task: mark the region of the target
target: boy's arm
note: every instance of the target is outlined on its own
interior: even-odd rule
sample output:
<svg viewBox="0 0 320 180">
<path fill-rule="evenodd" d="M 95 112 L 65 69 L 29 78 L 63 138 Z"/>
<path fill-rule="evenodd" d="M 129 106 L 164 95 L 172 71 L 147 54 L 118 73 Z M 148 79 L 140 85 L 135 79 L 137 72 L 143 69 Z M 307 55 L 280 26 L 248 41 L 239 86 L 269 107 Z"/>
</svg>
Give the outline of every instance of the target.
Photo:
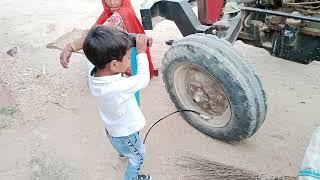
<svg viewBox="0 0 320 180">
<path fill-rule="evenodd" d="M 148 60 L 147 55 L 146 53 L 139 53 L 137 56 L 137 61 L 138 67 L 137 74 L 133 76 L 128 77 L 121 80 L 114 84 L 116 89 L 124 93 L 128 93 L 131 94 L 136 92 L 146 87 L 148 84 L 150 80 L 149 64 Z"/>
</svg>

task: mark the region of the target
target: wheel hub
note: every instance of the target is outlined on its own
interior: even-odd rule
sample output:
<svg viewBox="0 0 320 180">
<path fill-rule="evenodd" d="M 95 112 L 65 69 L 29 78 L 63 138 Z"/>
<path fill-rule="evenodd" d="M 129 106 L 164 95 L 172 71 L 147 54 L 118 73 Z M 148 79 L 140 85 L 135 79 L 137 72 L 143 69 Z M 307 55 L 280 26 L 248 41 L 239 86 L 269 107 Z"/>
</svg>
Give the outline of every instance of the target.
<svg viewBox="0 0 320 180">
<path fill-rule="evenodd" d="M 185 81 L 187 94 L 191 97 L 194 102 L 195 103 L 200 106 L 202 110 L 211 115 L 217 116 L 221 116 L 228 108 L 229 107 L 229 103 L 227 98 L 223 90 L 217 81 L 213 79 L 198 69 L 192 68 L 193 69 L 189 69 L 186 75 Z"/>
<path fill-rule="evenodd" d="M 181 65 L 175 70 L 174 81 L 174 85 L 179 99 L 185 108 L 197 111 L 201 113 L 201 116 L 193 115 L 198 119 L 203 122 L 213 127 L 222 127 L 226 125 L 230 121 L 231 115 L 231 109 L 230 105 L 229 100 L 223 89 L 217 80 L 206 72 L 195 66 L 191 65 Z"/>
</svg>

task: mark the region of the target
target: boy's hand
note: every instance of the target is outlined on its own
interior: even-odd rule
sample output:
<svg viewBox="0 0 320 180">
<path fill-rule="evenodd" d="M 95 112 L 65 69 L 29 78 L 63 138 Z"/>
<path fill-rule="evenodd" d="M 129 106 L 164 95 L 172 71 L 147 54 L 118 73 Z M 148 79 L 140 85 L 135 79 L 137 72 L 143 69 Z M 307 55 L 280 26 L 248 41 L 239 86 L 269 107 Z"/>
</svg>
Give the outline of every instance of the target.
<svg viewBox="0 0 320 180">
<path fill-rule="evenodd" d="M 131 76 L 131 67 L 129 67 L 125 72 L 125 73 L 127 76 Z"/>
<path fill-rule="evenodd" d="M 137 54 L 144 53 L 146 52 L 147 47 L 147 43 L 148 39 L 146 35 L 144 34 L 137 34 L 136 38 L 136 42 Z"/>
<path fill-rule="evenodd" d="M 69 44 L 67 44 L 60 54 L 60 61 L 61 65 L 65 68 L 68 68 L 68 65 L 70 61 L 70 58 L 72 54 L 72 49 Z"/>
</svg>

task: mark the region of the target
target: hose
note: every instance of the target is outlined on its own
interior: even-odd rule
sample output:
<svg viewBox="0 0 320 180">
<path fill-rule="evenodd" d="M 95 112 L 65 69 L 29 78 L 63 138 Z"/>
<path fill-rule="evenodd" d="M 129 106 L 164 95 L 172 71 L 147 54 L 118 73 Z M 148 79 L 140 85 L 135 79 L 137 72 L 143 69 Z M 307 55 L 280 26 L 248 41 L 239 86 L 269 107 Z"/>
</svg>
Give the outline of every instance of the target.
<svg viewBox="0 0 320 180">
<path fill-rule="evenodd" d="M 202 114 L 196 111 L 192 110 L 178 110 L 176 111 L 171 113 L 163 117 L 154 123 L 148 130 L 143 141 L 144 145 L 146 142 L 147 138 L 149 134 L 153 128 L 154 127 L 160 122 L 165 119 L 177 113 L 186 112 L 192 112 L 197 114 L 203 118 L 206 119 L 210 118 L 208 119 L 212 118 L 205 115 L 202 115 Z"/>
<path fill-rule="evenodd" d="M 249 22 L 250 20 L 250 24 L 252 19 L 253 14 L 251 11 L 247 17 L 246 17 L 244 21 L 244 25 L 247 27 L 250 27 Z"/>
</svg>

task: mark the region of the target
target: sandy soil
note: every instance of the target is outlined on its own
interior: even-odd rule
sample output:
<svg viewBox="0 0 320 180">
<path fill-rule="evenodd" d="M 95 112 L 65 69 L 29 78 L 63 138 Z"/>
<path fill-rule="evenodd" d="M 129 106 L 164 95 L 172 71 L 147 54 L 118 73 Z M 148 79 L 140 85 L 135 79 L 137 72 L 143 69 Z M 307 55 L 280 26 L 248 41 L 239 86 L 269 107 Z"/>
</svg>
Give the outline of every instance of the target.
<svg viewBox="0 0 320 180">
<path fill-rule="evenodd" d="M 0 111 L 0 179 L 121 179 L 120 170 L 114 167 L 117 157 L 104 135 L 103 125 L 97 113 L 94 100 L 89 94 L 86 83 L 86 61 L 83 55 L 73 55 L 71 64 L 68 70 L 63 69 L 58 62 L 59 51 L 46 49 L 45 45 L 64 33 L 71 31 L 73 27 L 84 28 L 90 27 L 102 10 L 100 1 L 94 1 L 84 0 L 80 1 L 72 0 L 43 1 L 39 0 L 26 1 L 20 0 L 1 0 L 0 5 L 0 37 L 0 78 L 10 90 L 17 104 L 7 111 Z M 182 170 L 177 170 L 171 162 L 175 158 L 186 155 L 194 155 L 211 160 L 268 175 L 281 175 L 296 176 L 305 150 L 312 132 L 320 123 L 318 116 L 320 97 L 320 62 L 314 62 L 306 66 L 276 58 L 269 55 L 265 50 L 246 45 L 241 42 L 236 42 L 235 46 L 255 68 L 262 80 L 267 93 L 269 110 L 267 119 L 256 135 L 246 141 L 231 145 L 210 138 L 202 134 L 190 126 L 178 115 L 171 117 L 154 129 L 147 142 L 148 154 L 144 170 L 152 174 L 155 180 L 183 179 L 186 172 Z M 148 88 L 143 91 L 142 100 L 142 108 L 148 120 L 147 127 L 167 113 L 176 109 L 168 97 L 160 77 L 153 79 Z M 154 31 L 149 33 L 154 37 L 155 42 L 152 50 L 156 66 L 160 68 L 162 56 L 168 47 L 163 43 L 169 39 L 180 39 L 181 35 L 173 23 L 165 21 L 157 25 Z M 12 47 L 18 47 L 18 53 L 14 58 L 5 53 Z"/>
</svg>

